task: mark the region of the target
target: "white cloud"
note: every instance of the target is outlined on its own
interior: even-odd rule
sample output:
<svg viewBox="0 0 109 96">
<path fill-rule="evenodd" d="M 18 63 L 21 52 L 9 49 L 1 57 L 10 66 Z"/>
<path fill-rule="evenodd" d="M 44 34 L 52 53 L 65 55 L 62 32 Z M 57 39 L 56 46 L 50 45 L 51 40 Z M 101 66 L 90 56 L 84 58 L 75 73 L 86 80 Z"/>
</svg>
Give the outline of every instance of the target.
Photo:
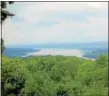
<svg viewBox="0 0 109 96">
<path fill-rule="evenodd" d="M 60 14 L 60 12 L 64 12 L 77 13 L 88 12 L 86 11 L 91 12 L 107 11 L 108 10 L 108 6 L 107 4 L 109 3 L 105 2 L 23 2 L 22 1 L 23 5 L 22 7 L 17 10 L 19 11 L 14 10 L 14 11 L 16 15 L 17 16 L 24 19 L 26 23 L 32 24 L 38 22 L 40 20 L 52 19 L 53 16 L 57 14 Z M 17 1 L 16 3 L 15 7 L 17 5 Z M 20 8 L 20 5 L 19 6 Z"/>
<path fill-rule="evenodd" d="M 11 11 L 15 12 L 16 16 L 14 18 L 8 19 L 4 22 L 3 29 L 3 36 L 5 40 L 6 44 L 21 44 L 32 43 L 51 42 L 65 42 L 70 41 L 74 42 L 79 41 L 91 41 L 106 40 L 108 39 L 107 34 L 108 36 L 108 15 L 104 16 L 105 17 L 100 16 L 101 13 L 101 16 L 103 12 L 107 12 L 108 8 L 108 7 L 106 2 L 79 2 L 74 2 L 64 3 L 66 2 L 61 3 L 45 2 L 46 3 L 36 2 L 28 2 L 23 3 L 21 7 L 20 6 L 21 3 L 17 3 L 16 1 L 16 3 L 13 7 L 19 4 L 19 9 L 17 9 L 13 11 L 11 7 Z M 93 13 L 91 13 L 92 15 L 89 14 L 84 21 L 75 21 L 63 18 L 58 18 L 58 20 L 55 16 L 58 14 L 61 14 L 61 12 L 67 14 L 67 12 L 74 14 L 78 13 L 80 14 L 80 18 L 85 12 L 96 12 L 100 13 L 99 15 L 95 16 L 93 16 Z M 58 23 L 51 26 L 41 27 L 38 28 L 37 25 L 40 20 L 43 21 L 53 22 L 51 21 L 53 20 L 58 22 Z M 17 20 L 13 22 L 12 19 L 14 20 L 16 18 L 22 18 L 25 20 L 20 22 L 17 21 Z"/>
</svg>

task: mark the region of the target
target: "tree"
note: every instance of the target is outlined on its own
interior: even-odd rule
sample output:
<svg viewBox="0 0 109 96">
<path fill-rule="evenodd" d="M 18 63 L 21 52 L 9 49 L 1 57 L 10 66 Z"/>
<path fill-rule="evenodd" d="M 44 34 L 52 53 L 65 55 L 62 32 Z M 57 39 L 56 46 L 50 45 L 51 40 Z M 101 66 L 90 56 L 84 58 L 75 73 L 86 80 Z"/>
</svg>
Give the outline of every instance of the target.
<svg viewBox="0 0 109 96">
<path fill-rule="evenodd" d="M 1 52 L 2 54 L 5 49 L 4 45 L 4 41 L 1 37 Z"/>
<path fill-rule="evenodd" d="M 1 4 L 1 25 L 5 19 L 9 16 L 13 16 L 15 15 L 11 13 L 6 10 L 7 6 L 7 4 L 13 4 L 13 1 L 6 1 L 8 2 L 4 1 L 2 1 L 0 2 Z M 3 53 L 5 49 L 4 42 L 3 38 L 1 38 L 1 53 Z"/>
<path fill-rule="evenodd" d="M 102 53 L 101 54 L 96 60 L 96 62 L 100 67 L 104 67 L 108 64 L 106 62 L 108 61 L 108 57 Z"/>
<path fill-rule="evenodd" d="M 6 10 L 7 6 L 7 2 L 9 4 L 13 4 L 13 1 L 6 1 L 8 2 L 4 1 L 1 1 L 1 22 L 2 24 L 4 20 L 9 16 L 13 16 L 15 15 L 11 13 Z"/>
<path fill-rule="evenodd" d="M 3 23 L 3 21 L 9 16 L 13 16 L 15 15 L 11 13 L 6 10 L 7 6 L 7 4 L 13 4 L 13 1 L 2 1 L 0 2 L 1 6 L 1 9 L 0 7 L 1 11 L 1 21 L 0 21 L 2 25 Z M 3 38 L 1 38 L 1 53 L 2 55 L 5 49 L 4 42 Z M 1 95 L 4 96 L 3 92 L 4 94 L 4 82 L 2 80 L 1 83 L 2 90 L 1 91 Z"/>
</svg>

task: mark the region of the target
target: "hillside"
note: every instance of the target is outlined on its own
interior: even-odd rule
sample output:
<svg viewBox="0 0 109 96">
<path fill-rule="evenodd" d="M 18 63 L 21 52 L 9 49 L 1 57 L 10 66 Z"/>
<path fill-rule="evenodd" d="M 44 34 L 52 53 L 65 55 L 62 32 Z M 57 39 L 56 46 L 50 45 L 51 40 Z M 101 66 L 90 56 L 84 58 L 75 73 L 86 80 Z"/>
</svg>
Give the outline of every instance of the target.
<svg viewBox="0 0 109 96">
<path fill-rule="evenodd" d="M 108 57 L 103 55 L 100 55 L 95 61 L 87 59 L 83 59 L 78 57 L 66 56 L 40 56 L 36 57 L 18 58 L 13 58 L 3 57 L 2 60 L 2 82 L 4 82 L 4 90 L 2 90 L 4 94 L 4 96 L 18 96 L 19 93 L 19 96 L 108 96 Z"/>
</svg>

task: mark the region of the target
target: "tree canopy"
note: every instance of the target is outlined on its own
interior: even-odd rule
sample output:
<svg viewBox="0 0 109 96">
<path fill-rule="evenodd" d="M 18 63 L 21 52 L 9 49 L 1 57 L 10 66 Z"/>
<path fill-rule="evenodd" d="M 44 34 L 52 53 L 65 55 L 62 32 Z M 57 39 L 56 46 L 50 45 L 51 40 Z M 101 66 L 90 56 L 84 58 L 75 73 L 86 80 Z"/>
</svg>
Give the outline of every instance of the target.
<svg viewBox="0 0 109 96">
<path fill-rule="evenodd" d="M 106 56 L 101 56 L 97 58 L 97 61 L 89 60 L 75 57 L 59 56 L 38 56 L 38 57 L 18 58 L 11 58 L 3 57 L 3 62 L 2 79 L 5 83 L 4 84 L 4 96 L 108 96 L 108 57 Z M 98 62 L 102 59 L 102 63 Z M 102 68 L 101 65 L 101 64 L 103 64 Z"/>
</svg>

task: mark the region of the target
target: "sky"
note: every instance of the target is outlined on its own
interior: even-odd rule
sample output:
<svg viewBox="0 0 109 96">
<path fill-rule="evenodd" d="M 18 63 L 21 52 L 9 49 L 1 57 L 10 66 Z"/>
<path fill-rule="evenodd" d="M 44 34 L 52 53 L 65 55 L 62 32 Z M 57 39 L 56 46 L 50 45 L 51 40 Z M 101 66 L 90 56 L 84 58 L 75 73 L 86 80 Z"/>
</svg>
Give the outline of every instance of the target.
<svg viewBox="0 0 109 96">
<path fill-rule="evenodd" d="M 16 2 L 13 4 L 8 6 L 7 9 L 8 10 L 13 13 L 15 14 L 15 16 L 11 18 L 12 17 L 7 18 L 2 26 L 2 35 L 5 41 L 5 44 L 8 45 L 18 45 L 43 43 L 54 42 L 89 42 L 104 41 L 108 41 L 108 3 L 106 2 Z"/>
</svg>

